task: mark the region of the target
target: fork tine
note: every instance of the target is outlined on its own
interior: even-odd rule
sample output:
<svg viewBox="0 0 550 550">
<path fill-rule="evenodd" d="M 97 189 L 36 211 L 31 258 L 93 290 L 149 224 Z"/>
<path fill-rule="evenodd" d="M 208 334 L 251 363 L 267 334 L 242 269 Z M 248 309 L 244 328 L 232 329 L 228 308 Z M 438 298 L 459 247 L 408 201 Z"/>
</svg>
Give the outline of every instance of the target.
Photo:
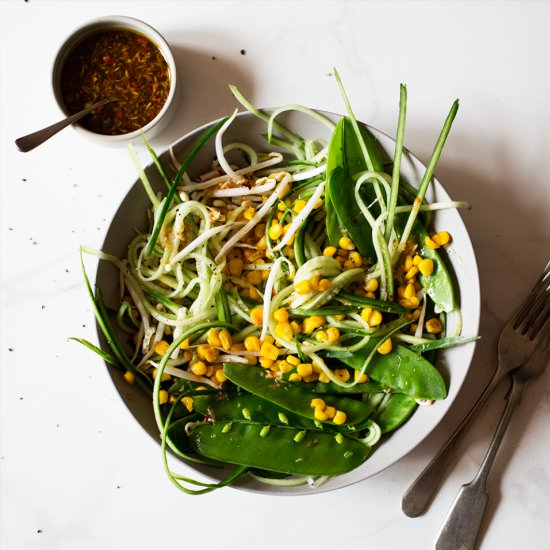
<svg viewBox="0 0 550 550">
<path fill-rule="evenodd" d="M 517 330 L 521 324 L 523 324 L 528 315 L 530 319 L 534 318 L 529 314 L 533 314 L 533 301 L 535 301 L 542 295 L 547 294 L 550 283 L 550 261 L 548 261 L 543 272 L 527 297 L 518 309 L 512 318 L 512 325 L 514 330 Z"/>
<path fill-rule="evenodd" d="M 535 337 L 539 332 L 544 324 L 550 319 L 550 292 L 547 292 L 546 303 L 542 305 L 539 309 L 538 318 L 537 316 L 531 325 L 527 327 L 527 334 L 531 339 Z"/>
</svg>

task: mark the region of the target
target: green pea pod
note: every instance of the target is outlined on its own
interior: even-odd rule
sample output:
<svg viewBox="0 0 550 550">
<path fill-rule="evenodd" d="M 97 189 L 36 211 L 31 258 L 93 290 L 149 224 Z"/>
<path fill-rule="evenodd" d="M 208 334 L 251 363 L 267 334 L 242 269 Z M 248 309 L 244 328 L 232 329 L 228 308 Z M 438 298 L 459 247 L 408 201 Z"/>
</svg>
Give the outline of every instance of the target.
<svg viewBox="0 0 550 550">
<path fill-rule="evenodd" d="M 417 218 L 413 227 L 412 239 L 420 245 L 419 253 L 422 257 L 432 259 L 434 266 L 434 270 L 432 274 L 426 277 L 419 273 L 419 280 L 426 291 L 439 310 L 447 312 L 453 311 L 455 307 L 455 299 L 452 280 L 448 270 L 439 252 L 431 249 L 425 245 L 425 238 L 429 234 Z M 406 219 L 402 214 L 396 217 L 396 229 L 402 232 Z"/>
<path fill-rule="evenodd" d="M 396 392 L 404 394 L 414 398 L 432 400 L 444 399 L 447 393 L 444 379 L 436 368 L 428 361 L 420 355 L 403 346 L 397 346 L 388 355 L 375 354 L 366 372 L 369 377 L 383 385 L 390 388 Z"/>
<path fill-rule="evenodd" d="M 312 391 L 306 391 L 292 382 L 279 381 L 269 377 L 264 369 L 236 363 L 225 363 L 224 368 L 224 374 L 235 384 L 249 392 L 294 413 L 305 417 L 314 420 L 314 409 L 311 405 L 311 400 L 320 396 Z M 358 400 L 347 397 L 328 394 L 325 400 L 326 404 L 346 413 L 346 424 L 355 424 L 364 420 L 372 413 L 372 408 Z M 326 423 L 333 424 L 328 419 Z"/>
<path fill-rule="evenodd" d="M 293 413 L 259 397 L 248 393 L 219 396 L 206 396 L 195 398 L 194 409 L 203 415 L 212 417 L 213 421 L 247 420 L 255 422 L 284 425 L 314 429 L 315 425 L 312 421 L 299 415 Z"/>
<path fill-rule="evenodd" d="M 383 402 L 374 417 L 375 422 L 380 426 L 383 434 L 394 430 L 398 428 L 407 421 L 417 407 L 417 403 L 414 398 L 404 394 L 392 393 Z"/>
<path fill-rule="evenodd" d="M 425 238 L 428 234 L 425 228 L 417 223 L 416 231 L 422 257 L 432 259 L 434 266 L 434 270 L 432 274 L 428 276 L 424 276 L 420 274 L 419 279 L 422 285 L 439 310 L 449 312 L 455 310 L 455 300 L 452 281 L 449 272 L 438 251 L 430 249 L 425 243 Z"/>
<path fill-rule="evenodd" d="M 295 383 L 305 390 L 320 394 L 362 394 L 376 392 L 382 392 L 383 388 L 377 383 L 372 381 L 368 381 L 363 383 L 359 383 L 351 387 L 343 387 L 331 382 L 301 383 Z"/>
<path fill-rule="evenodd" d="M 201 423 L 193 426 L 190 431 L 190 445 L 200 454 L 215 460 L 293 475 L 337 475 L 350 471 L 365 461 L 372 449 L 363 443 L 340 434 L 308 430 L 301 430 L 297 428 L 242 421 L 228 422 Z"/>
<path fill-rule="evenodd" d="M 364 127 L 360 126 L 360 131 L 368 151 L 372 166 L 368 166 L 350 119 L 345 117 L 338 122 L 331 139 L 327 160 L 327 181 L 325 194 L 329 197 L 330 206 L 327 215 L 327 235 L 332 245 L 337 246 L 342 233 L 340 227 L 344 227 L 363 256 L 372 261 L 376 257 L 371 235 L 371 227 L 361 212 L 355 198 L 355 182 L 353 176 L 368 169 L 376 171 L 383 171 L 383 165 L 374 138 Z M 372 204 L 376 196 L 373 189 L 368 186 L 364 186 L 361 191 L 365 204 Z M 374 206 L 374 218 L 379 214 L 378 206 Z M 334 211 L 340 224 L 334 223 Z"/>
</svg>

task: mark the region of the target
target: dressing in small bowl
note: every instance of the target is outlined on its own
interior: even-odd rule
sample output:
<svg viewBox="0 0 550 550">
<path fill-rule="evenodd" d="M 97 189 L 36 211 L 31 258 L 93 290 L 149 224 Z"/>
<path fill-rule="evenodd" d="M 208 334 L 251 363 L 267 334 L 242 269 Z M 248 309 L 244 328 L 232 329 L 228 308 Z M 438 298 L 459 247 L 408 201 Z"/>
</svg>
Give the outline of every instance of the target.
<svg viewBox="0 0 550 550">
<path fill-rule="evenodd" d="M 105 143 L 126 143 L 144 134 L 149 138 L 159 132 L 168 120 L 173 111 L 176 88 L 176 72 L 173 57 L 166 41 L 153 29 L 141 21 L 127 17 L 118 16 L 101 18 L 87 24 L 76 31 L 65 41 L 54 64 L 53 85 L 57 102 L 66 116 L 75 113 L 104 98 L 111 99 L 110 103 L 96 110 L 75 125 L 76 129 L 97 141 Z"/>
</svg>

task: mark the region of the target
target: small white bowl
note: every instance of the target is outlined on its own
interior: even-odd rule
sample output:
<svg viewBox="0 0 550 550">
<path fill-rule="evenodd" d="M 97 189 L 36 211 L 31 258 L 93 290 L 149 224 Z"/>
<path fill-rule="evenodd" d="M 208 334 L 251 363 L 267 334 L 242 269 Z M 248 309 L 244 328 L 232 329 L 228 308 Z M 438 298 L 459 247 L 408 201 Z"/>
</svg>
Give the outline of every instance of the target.
<svg viewBox="0 0 550 550">
<path fill-rule="evenodd" d="M 177 77 L 176 72 L 176 66 L 173 55 L 168 44 L 161 34 L 145 22 L 137 19 L 125 16 L 105 16 L 86 23 L 75 30 L 63 43 L 54 61 L 52 76 L 52 82 L 55 98 L 62 112 L 67 116 L 71 114 L 64 100 L 61 87 L 61 78 L 65 64 L 74 48 L 84 39 L 98 32 L 112 30 L 129 30 L 145 37 L 157 47 L 168 65 L 170 82 L 169 92 L 163 107 L 153 119 L 137 130 L 126 133 L 113 135 L 94 132 L 77 123 L 73 125 L 76 130 L 87 138 L 104 145 L 124 145 L 144 135 L 149 139 L 158 134 L 170 120 L 176 108 Z"/>
</svg>

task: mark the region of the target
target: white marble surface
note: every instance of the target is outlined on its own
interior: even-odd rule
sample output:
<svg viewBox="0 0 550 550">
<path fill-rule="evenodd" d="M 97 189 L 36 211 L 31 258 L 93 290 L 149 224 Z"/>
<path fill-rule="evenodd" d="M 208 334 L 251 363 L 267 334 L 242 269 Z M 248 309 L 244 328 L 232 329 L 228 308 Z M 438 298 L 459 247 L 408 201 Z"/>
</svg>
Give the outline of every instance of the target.
<svg viewBox="0 0 550 550">
<path fill-rule="evenodd" d="M 91 2 L 0 0 L 0 94 L 1 316 L 0 547 L 4 550 L 43 548 L 59 550 L 191 547 L 218 548 L 415 549 L 431 548 L 459 486 L 473 476 L 502 406 L 503 387 L 476 422 L 436 500 L 426 515 L 413 520 L 400 513 L 401 495 L 475 399 L 495 365 L 495 344 L 498 331 L 538 274 L 550 253 L 550 110 L 550 78 L 548 70 L 550 2 L 436 2 L 240 1 Z M 100 246 L 111 217 L 136 176 L 125 151 L 102 148 L 85 141 L 71 129 L 29 154 L 19 153 L 12 142 L 17 136 L 56 120 L 59 114 L 50 89 L 51 66 L 57 47 L 73 28 L 91 18 L 113 12 L 143 18 L 163 33 L 174 49 L 184 87 L 175 121 L 152 144 L 159 150 L 194 126 L 227 113 L 235 105 L 225 85 L 235 82 L 257 105 L 272 106 L 296 102 L 339 112 L 343 106 L 330 70 L 338 66 L 359 118 L 387 132 L 394 133 L 400 81 L 408 85 L 409 105 L 406 145 L 426 160 L 451 100 L 459 96 L 462 105 L 436 174 L 454 197 L 469 200 L 474 208 L 463 215 L 478 254 L 482 295 L 481 342 L 477 348 L 470 377 L 449 415 L 419 448 L 379 475 L 346 489 L 311 497 L 262 497 L 230 489 L 194 499 L 178 492 L 163 474 L 158 445 L 146 436 L 120 401 L 101 362 L 67 337 L 95 339 L 94 324 L 80 274 L 78 245 Z M 490 482 L 491 502 L 480 548 L 506 549 L 547 547 L 550 536 L 550 469 L 549 465 L 550 375 L 546 373 L 528 388 L 511 425 Z"/>
</svg>

